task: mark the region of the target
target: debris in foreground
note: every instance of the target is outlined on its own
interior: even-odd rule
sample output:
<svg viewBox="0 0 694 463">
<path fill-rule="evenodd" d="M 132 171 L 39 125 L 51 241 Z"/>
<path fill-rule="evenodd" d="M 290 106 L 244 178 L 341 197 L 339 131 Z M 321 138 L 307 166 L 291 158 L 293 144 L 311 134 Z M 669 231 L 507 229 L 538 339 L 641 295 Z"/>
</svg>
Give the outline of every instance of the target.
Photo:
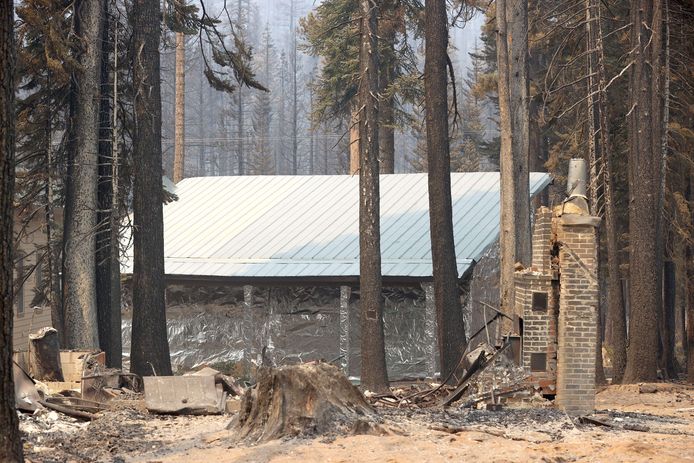
<svg viewBox="0 0 694 463">
<path fill-rule="evenodd" d="M 28 412 L 33 412 L 42 406 L 39 405 L 41 398 L 33 380 L 16 362 L 13 362 L 13 372 L 15 399 L 16 408 L 21 411 Z"/>
<path fill-rule="evenodd" d="M 34 379 L 42 381 L 56 381 L 60 382 L 64 381 L 64 377 L 62 369 L 58 334 L 57 330 L 51 327 L 44 327 L 37 332 L 29 335 L 29 368 Z"/>
<path fill-rule="evenodd" d="M 279 368 L 260 368 L 257 384 L 246 392 L 242 400 L 239 415 L 229 424 L 228 429 L 234 430 L 238 439 L 250 442 L 259 442 L 286 437 L 332 434 L 339 431 L 354 430 L 363 434 L 366 428 L 372 429 L 378 427 L 376 413 L 361 393 L 347 378 L 339 368 L 327 363 L 307 363 Z"/>
<path fill-rule="evenodd" d="M 224 390 L 229 394 L 233 394 L 241 397 L 245 391 L 243 387 L 239 385 L 238 381 L 234 378 L 230 376 L 222 374 L 221 372 L 208 366 L 206 366 L 194 372 L 185 373 L 184 376 L 212 376 L 215 380 L 215 384 L 221 385 Z"/>
<path fill-rule="evenodd" d="M 210 414 L 220 414 L 224 412 L 226 407 L 226 395 L 221 386 L 216 387 L 214 376 L 160 376 L 144 378 L 145 404 L 148 411 L 160 414 L 187 414 L 191 415 Z"/>
</svg>

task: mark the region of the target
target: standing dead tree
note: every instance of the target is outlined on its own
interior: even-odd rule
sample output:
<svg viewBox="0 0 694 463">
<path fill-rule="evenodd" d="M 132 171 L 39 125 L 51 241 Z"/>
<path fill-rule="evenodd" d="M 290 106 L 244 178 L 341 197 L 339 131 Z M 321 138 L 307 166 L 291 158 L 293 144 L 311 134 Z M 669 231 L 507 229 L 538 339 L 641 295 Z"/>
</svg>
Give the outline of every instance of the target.
<svg viewBox="0 0 694 463">
<path fill-rule="evenodd" d="M 171 375 L 171 367 L 167 335 L 164 293 L 163 192 L 162 181 L 160 60 L 159 48 L 160 36 L 160 9 L 158 0 L 135 0 L 132 6 L 130 20 L 133 28 L 132 65 L 133 69 L 135 125 L 133 141 L 134 180 L 133 195 L 134 224 L 133 317 L 131 359 L 131 370 L 140 375 Z"/>
<path fill-rule="evenodd" d="M 630 302 L 629 341 L 624 382 L 648 381 L 657 379 L 658 322 L 662 298 L 662 252 L 660 248 L 662 228 L 662 219 L 659 189 L 662 181 L 661 159 L 663 94 L 662 60 L 663 30 L 662 0 L 640 0 L 631 2 L 631 43 L 634 63 L 631 69 L 630 82 L 629 145 L 629 193 L 630 197 L 629 220 L 630 255 L 629 259 L 630 273 L 629 298 Z"/>
<path fill-rule="evenodd" d="M 378 26 L 379 0 L 360 0 L 361 26 L 359 101 L 359 166 L 360 199 L 359 216 L 360 253 L 360 308 L 362 364 L 361 381 L 364 388 L 373 391 L 381 391 L 387 388 L 388 384 L 385 355 L 382 289 L 380 235 L 379 145 L 378 118 L 379 111 L 378 82 Z"/>
<path fill-rule="evenodd" d="M 74 78 L 74 101 L 72 141 L 69 153 L 65 206 L 64 241 L 64 277 L 63 294 L 65 341 L 69 348 L 99 348 L 98 333 L 95 266 L 97 213 L 98 151 L 101 54 L 102 20 L 101 2 L 80 0 L 75 2 L 75 31 L 80 46 L 79 63 Z"/>
<path fill-rule="evenodd" d="M 528 138 L 527 109 L 527 27 L 527 2 L 512 0 L 510 5 L 506 0 L 496 0 L 498 86 L 500 139 L 501 212 L 500 249 L 500 303 L 502 311 L 514 313 L 514 275 L 515 263 L 519 259 L 527 265 L 530 245 L 528 175 L 527 141 L 516 140 L 516 137 Z M 504 332 L 511 332 L 512 328 L 508 322 L 499 325 Z"/>
<path fill-rule="evenodd" d="M 447 68 L 448 28 L 446 5 L 445 0 L 428 0 L 425 7 L 425 65 L 424 72 L 426 116 L 427 151 L 431 247 L 433 274 L 434 298 L 436 310 L 438 340 L 442 377 L 449 377 L 457 366 L 466 344 L 464 324 L 457 282 L 458 277 L 454 238 L 453 234 L 448 113 L 448 84 L 446 72 L 441 72 Z"/>
<path fill-rule="evenodd" d="M 99 345 L 106 355 L 106 363 L 109 367 L 120 368 L 122 364 L 121 308 L 120 303 L 119 231 L 120 219 L 118 197 L 118 142 L 115 129 L 117 122 L 117 72 L 118 50 L 116 44 L 118 40 L 118 19 L 110 9 L 111 3 L 107 0 L 101 0 L 103 26 L 100 78 L 101 93 L 100 108 L 98 186 L 97 194 L 99 209 L 97 215 L 98 223 L 96 233 L 96 278 Z M 113 75 L 113 85 L 110 84 Z"/>
</svg>

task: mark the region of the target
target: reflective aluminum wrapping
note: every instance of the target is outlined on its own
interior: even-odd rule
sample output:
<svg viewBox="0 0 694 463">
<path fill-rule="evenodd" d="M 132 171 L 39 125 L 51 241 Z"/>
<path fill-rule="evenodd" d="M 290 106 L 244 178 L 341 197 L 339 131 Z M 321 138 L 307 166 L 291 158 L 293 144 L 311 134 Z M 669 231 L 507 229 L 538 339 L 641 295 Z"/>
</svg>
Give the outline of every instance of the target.
<svg viewBox="0 0 694 463">
<path fill-rule="evenodd" d="M 167 299 L 167 324 L 173 370 L 185 371 L 203 364 L 228 363 L 259 364 L 267 360 L 277 366 L 321 359 L 342 365 L 350 376 L 358 377 L 360 372 L 359 289 L 344 286 L 294 287 L 207 287 L 187 285 L 169 289 Z M 384 287 L 384 322 L 388 373 L 391 380 L 430 377 L 432 352 L 435 356 L 435 319 L 426 308 L 425 291 L 420 288 Z M 129 357 L 132 320 L 125 311 L 122 328 L 124 356 Z M 265 347 L 265 360 L 262 354 Z"/>
</svg>

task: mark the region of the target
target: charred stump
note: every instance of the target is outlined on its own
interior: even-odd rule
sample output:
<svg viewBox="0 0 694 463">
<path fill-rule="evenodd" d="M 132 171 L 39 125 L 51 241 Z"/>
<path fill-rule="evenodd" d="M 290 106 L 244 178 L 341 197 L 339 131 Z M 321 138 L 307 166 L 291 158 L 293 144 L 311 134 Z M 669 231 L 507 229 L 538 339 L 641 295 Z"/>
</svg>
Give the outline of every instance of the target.
<svg viewBox="0 0 694 463">
<path fill-rule="evenodd" d="M 46 327 L 35 333 L 29 335 L 29 367 L 32 377 L 40 381 L 64 381 L 60 357 L 60 349 L 58 332 L 55 328 Z"/>
<path fill-rule="evenodd" d="M 278 369 L 260 368 L 257 385 L 246 392 L 242 399 L 239 414 L 229 425 L 228 429 L 235 431 L 237 439 L 255 442 L 265 441 L 285 437 L 320 435 L 342 431 L 349 431 L 359 427 L 361 422 L 373 420 L 376 414 L 359 390 L 352 384 L 337 367 L 324 363 L 310 363 L 283 367 Z"/>
</svg>

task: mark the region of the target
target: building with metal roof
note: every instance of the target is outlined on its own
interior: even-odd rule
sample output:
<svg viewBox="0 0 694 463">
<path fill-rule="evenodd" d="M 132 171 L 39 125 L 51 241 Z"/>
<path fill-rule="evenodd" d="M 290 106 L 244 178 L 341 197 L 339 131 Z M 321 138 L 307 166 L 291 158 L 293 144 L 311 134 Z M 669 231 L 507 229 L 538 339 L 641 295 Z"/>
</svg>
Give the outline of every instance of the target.
<svg viewBox="0 0 694 463">
<path fill-rule="evenodd" d="M 354 377 L 360 374 L 359 313 L 359 177 L 337 175 L 333 176 L 246 176 L 190 178 L 166 188 L 179 199 L 164 205 L 165 270 L 167 279 L 167 321 L 173 366 L 183 368 L 219 362 L 257 362 L 262 353 L 270 356 L 277 365 L 319 359 L 340 359 L 346 372 Z M 390 378 L 432 377 L 436 370 L 435 318 L 433 300 L 427 174 L 392 174 L 380 176 L 381 245 L 387 366 Z M 462 289 L 473 295 L 478 279 L 488 295 L 498 294 L 498 258 L 493 255 L 499 232 L 499 172 L 451 173 L 451 184 L 456 260 Z M 548 173 L 533 173 L 530 177 L 530 195 L 536 195 L 551 182 Z M 132 273 L 132 249 L 123 257 L 124 273 Z M 126 314 L 124 321 L 124 349 L 128 349 L 130 323 Z M 477 323 L 467 308 L 466 332 Z"/>
<path fill-rule="evenodd" d="M 178 200 L 164 206 L 165 272 L 170 279 L 203 278 L 242 280 L 285 278 L 316 281 L 359 278 L 359 180 L 357 176 L 332 175 L 328 176 L 247 176 L 187 178 L 174 187 Z M 430 279 L 432 274 L 428 202 L 428 174 L 393 174 L 380 176 L 380 190 L 382 273 L 385 279 Z M 499 172 L 451 173 L 451 182 L 455 245 L 458 274 L 463 275 L 470 266 L 497 237 L 499 232 Z M 551 178 L 545 173 L 533 173 L 530 177 L 530 191 L 533 196 L 549 184 Z M 132 273 L 132 249 L 124 258 L 124 273 Z"/>
</svg>

